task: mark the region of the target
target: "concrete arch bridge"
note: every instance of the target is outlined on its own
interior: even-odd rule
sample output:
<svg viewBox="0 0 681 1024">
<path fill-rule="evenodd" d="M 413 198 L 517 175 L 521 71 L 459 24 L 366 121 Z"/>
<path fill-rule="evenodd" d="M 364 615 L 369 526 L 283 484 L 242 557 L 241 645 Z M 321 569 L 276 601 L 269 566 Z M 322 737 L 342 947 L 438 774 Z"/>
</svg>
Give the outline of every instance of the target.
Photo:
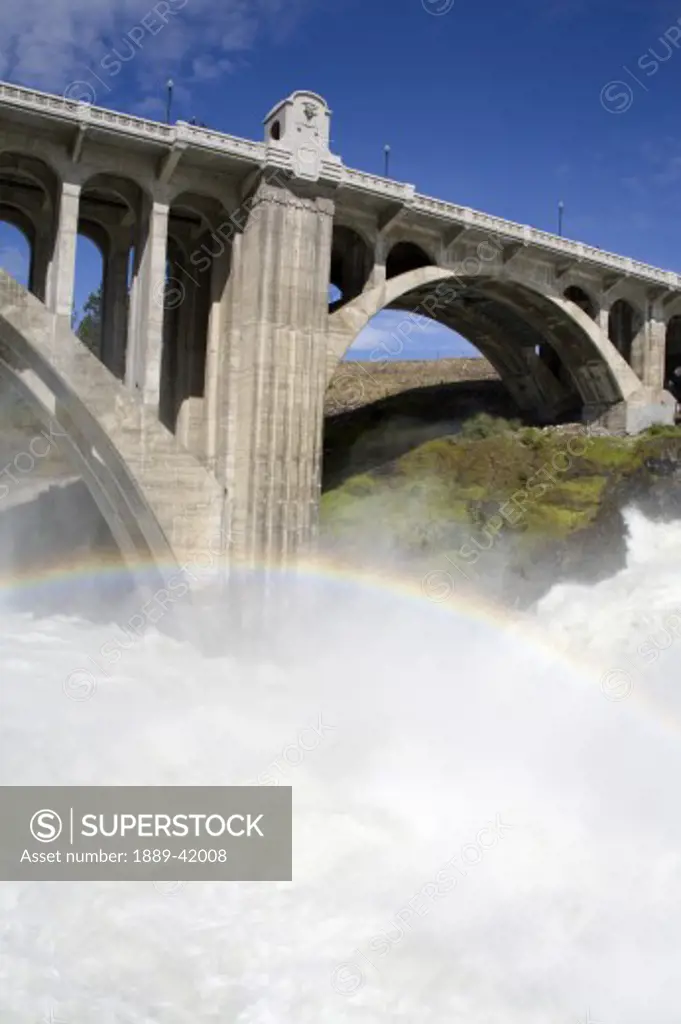
<svg viewBox="0 0 681 1024">
<path fill-rule="evenodd" d="M 181 122 L 165 125 L 0 82 L 0 218 L 23 232 L 31 251 L 29 290 L 0 273 L 0 373 L 26 395 L 45 422 L 58 422 L 89 488 L 126 558 L 173 566 L 218 553 L 228 563 L 288 563 L 314 540 L 319 505 L 324 393 L 329 380 L 361 329 L 383 308 L 402 310 L 404 318 L 371 358 L 398 356 L 408 336 L 418 336 L 420 315 L 440 321 L 468 338 L 494 365 L 518 405 L 544 423 L 568 415 L 630 432 L 674 420 L 675 402 L 664 386 L 681 359 L 681 277 L 557 236 L 416 193 L 414 186 L 350 169 L 329 149 L 330 111 L 321 96 L 297 91 L 266 115 L 263 141 L 250 141 Z M 103 330 L 91 352 L 71 333 L 77 236 L 90 238 L 102 255 Z M 339 296 L 329 304 L 330 284 Z"/>
</svg>

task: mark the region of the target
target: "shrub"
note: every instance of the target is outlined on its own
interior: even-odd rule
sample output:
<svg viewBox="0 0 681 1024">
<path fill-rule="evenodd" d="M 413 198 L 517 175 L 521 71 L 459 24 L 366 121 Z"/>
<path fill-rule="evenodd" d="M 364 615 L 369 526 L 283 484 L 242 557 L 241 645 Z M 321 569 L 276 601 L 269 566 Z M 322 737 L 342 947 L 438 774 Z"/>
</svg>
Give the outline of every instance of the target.
<svg viewBox="0 0 681 1024">
<path fill-rule="evenodd" d="M 462 424 L 459 436 L 464 439 L 471 440 L 480 440 L 506 433 L 511 433 L 521 428 L 520 420 L 508 420 L 502 417 L 496 417 L 487 413 L 481 412 L 468 419 Z"/>
</svg>

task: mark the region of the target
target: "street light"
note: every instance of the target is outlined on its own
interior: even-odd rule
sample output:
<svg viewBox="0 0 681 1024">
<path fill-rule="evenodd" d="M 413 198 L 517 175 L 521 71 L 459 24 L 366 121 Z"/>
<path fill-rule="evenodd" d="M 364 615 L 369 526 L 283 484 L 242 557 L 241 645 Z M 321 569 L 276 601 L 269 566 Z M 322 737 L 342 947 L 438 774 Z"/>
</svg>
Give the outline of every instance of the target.
<svg viewBox="0 0 681 1024">
<path fill-rule="evenodd" d="M 389 169 L 391 149 L 390 145 L 386 144 L 384 147 L 385 169 L 384 175 L 386 178 L 389 177 Z"/>
<path fill-rule="evenodd" d="M 563 231 L 563 224 L 564 204 L 562 200 L 558 204 L 558 235 L 562 237 Z"/>
<path fill-rule="evenodd" d="M 166 84 L 167 93 L 166 112 L 166 123 L 170 125 L 170 118 L 172 98 L 174 84 L 173 80 L 169 78 Z"/>
</svg>

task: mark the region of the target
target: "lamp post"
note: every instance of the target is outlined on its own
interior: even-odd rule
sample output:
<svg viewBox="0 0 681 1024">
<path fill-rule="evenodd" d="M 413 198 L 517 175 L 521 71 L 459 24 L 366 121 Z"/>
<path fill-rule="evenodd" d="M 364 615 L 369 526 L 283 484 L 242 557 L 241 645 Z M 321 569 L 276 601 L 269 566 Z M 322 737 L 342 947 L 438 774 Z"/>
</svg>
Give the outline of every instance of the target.
<svg viewBox="0 0 681 1024">
<path fill-rule="evenodd" d="M 389 171 L 391 148 L 387 143 L 384 147 L 384 175 L 386 178 L 389 177 Z"/>
<path fill-rule="evenodd" d="M 166 123 L 170 125 L 170 119 L 172 99 L 174 84 L 173 80 L 169 78 L 166 84 L 167 95 L 166 106 Z"/>
<path fill-rule="evenodd" d="M 563 231 L 563 224 L 564 204 L 562 200 L 558 204 L 558 235 L 562 237 Z"/>
</svg>

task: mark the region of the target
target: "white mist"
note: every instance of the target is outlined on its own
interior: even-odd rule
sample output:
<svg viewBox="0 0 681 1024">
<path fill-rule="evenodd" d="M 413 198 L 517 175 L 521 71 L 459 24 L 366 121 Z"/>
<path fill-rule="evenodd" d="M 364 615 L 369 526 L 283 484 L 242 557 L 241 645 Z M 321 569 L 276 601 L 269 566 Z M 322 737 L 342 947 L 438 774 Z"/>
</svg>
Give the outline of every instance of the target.
<svg viewBox="0 0 681 1024">
<path fill-rule="evenodd" d="M 62 617 L 36 619 L 7 609 L 0 614 L 0 783 L 5 784 L 284 784 L 294 788 L 294 883 L 273 884 L 0 884 L 0 1019 L 8 1024 L 93 1024 L 375 1024 L 379 1022 L 497 1024 L 678 1023 L 678 958 L 681 941 L 681 828 L 677 797 L 681 750 L 676 720 L 679 653 L 672 645 L 649 666 L 635 652 L 661 618 L 681 605 L 681 525 L 654 526 L 634 516 L 629 567 L 597 587 L 558 587 L 541 604 L 529 628 L 447 611 L 428 602 L 330 582 L 310 583 L 288 611 L 285 659 L 270 645 L 246 658 L 205 658 L 190 645 L 149 633 L 99 678 L 88 700 L 68 699 L 63 682 L 110 638 L 114 629 Z M 629 673 L 632 684 L 625 696 L 600 684 L 614 668 Z"/>
</svg>

